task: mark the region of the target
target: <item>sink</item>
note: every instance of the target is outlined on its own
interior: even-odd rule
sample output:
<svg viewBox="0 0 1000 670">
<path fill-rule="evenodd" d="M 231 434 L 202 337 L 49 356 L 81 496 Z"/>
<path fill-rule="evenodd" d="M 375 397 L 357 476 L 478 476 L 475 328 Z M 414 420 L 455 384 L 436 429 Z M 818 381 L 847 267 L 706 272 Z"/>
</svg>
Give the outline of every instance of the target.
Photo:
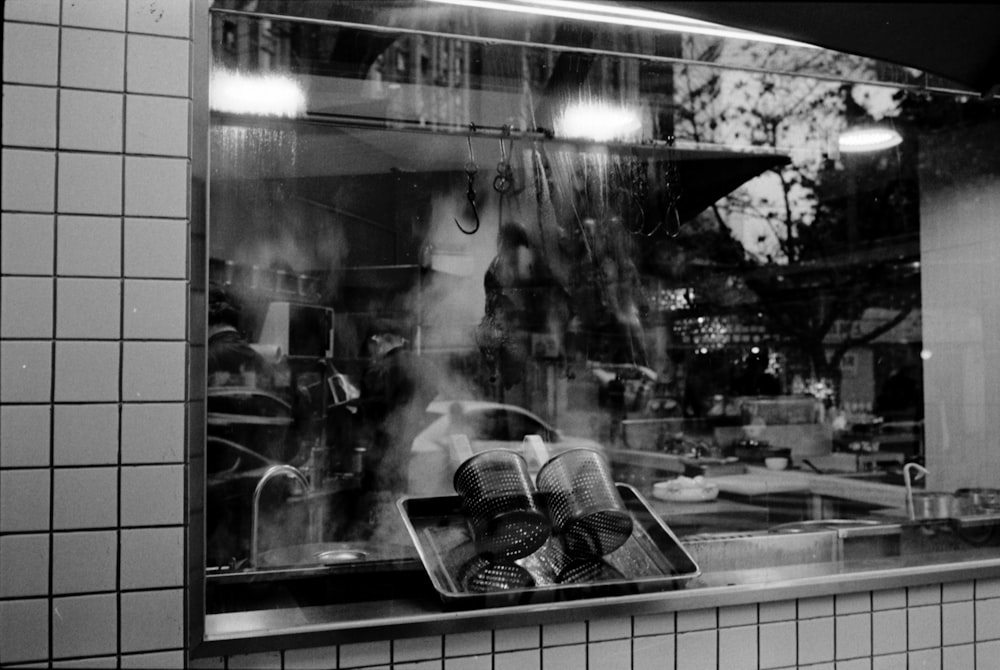
<svg viewBox="0 0 1000 670">
<path fill-rule="evenodd" d="M 416 559 L 417 555 L 412 546 L 402 545 L 380 544 L 365 542 L 327 542 L 286 546 L 260 552 L 258 569 L 275 568 L 332 566 L 347 566 L 352 564 Z"/>
</svg>

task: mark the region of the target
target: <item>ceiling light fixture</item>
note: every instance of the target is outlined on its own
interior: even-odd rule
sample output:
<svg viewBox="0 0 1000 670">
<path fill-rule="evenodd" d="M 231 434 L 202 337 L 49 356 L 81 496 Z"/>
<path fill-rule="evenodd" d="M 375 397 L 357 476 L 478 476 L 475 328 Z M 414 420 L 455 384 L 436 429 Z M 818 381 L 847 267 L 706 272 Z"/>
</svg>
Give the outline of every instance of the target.
<svg viewBox="0 0 1000 670">
<path fill-rule="evenodd" d="M 212 74 L 210 84 L 210 110 L 219 112 L 268 116 L 293 117 L 301 116 L 306 111 L 306 93 L 294 78 L 277 75 L 253 75 L 219 70 Z"/>
<path fill-rule="evenodd" d="M 732 38 L 810 48 L 818 48 L 812 45 L 783 38 L 731 28 L 717 24 L 656 11 L 574 0 L 426 0 L 430 2 L 476 8 L 530 14 L 575 20 L 593 21 L 616 25 L 630 26 L 672 32 L 689 33 Z"/>
<path fill-rule="evenodd" d="M 838 136 L 838 148 L 841 153 L 859 153 L 883 150 L 899 145 L 902 141 L 902 137 L 895 129 L 879 126 L 863 126 L 848 129 Z"/>
</svg>

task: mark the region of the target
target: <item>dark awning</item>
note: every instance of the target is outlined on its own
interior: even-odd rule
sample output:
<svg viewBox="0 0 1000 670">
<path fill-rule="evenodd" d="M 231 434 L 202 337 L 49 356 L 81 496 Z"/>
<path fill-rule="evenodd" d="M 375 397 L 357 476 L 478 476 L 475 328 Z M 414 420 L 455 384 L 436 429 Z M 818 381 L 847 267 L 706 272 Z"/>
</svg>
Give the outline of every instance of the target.
<svg viewBox="0 0 1000 670">
<path fill-rule="evenodd" d="M 834 50 L 876 59 L 920 70 L 944 78 L 980 93 L 996 92 L 1000 85 L 1000 2 L 971 3 L 855 2 L 675 2 L 668 0 L 623 0 L 622 4 L 657 10 L 799 41 Z"/>
</svg>

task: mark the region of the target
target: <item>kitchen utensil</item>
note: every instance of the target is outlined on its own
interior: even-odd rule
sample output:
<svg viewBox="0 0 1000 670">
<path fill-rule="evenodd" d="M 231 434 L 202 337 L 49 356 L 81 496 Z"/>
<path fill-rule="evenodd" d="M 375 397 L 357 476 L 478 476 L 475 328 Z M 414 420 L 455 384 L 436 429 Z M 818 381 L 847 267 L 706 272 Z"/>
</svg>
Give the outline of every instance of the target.
<svg viewBox="0 0 1000 670">
<path fill-rule="evenodd" d="M 770 456 L 765 459 L 765 466 L 771 470 L 783 470 L 787 468 L 789 464 L 789 459 L 784 457 Z"/>
<path fill-rule="evenodd" d="M 473 558 L 462 566 L 458 574 L 459 583 L 464 591 L 471 593 L 484 593 L 529 588 L 535 585 L 535 581 L 528 570 L 514 562 L 508 560 L 492 561 L 480 555 Z"/>
<path fill-rule="evenodd" d="M 464 461 L 458 468 L 454 477 L 454 488 L 463 500 L 473 531 L 477 551 L 485 558 L 495 560 L 506 559 L 510 560 L 529 555 L 540 547 L 551 534 L 551 527 L 548 518 L 538 502 L 525 459 L 518 453 L 503 449 L 483 451 Z"/>
<path fill-rule="evenodd" d="M 576 556 L 602 556 L 614 551 L 628 539 L 632 531 L 632 520 L 615 486 L 608 463 L 600 453 L 589 449 L 572 449 L 550 459 L 538 473 L 536 479 L 538 490 L 548 510 L 555 532 L 562 537 L 567 553 Z"/>
<path fill-rule="evenodd" d="M 955 497 L 958 510 L 960 514 L 975 515 L 1000 511 L 1000 489 L 992 488 L 960 488 L 955 491 Z"/>
<path fill-rule="evenodd" d="M 913 515 L 916 520 L 941 519 L 948 519 L 955 516 L 956 501 L 954 495 L 948 492 L 926 491 L 912 492 Z"/>
</svg>

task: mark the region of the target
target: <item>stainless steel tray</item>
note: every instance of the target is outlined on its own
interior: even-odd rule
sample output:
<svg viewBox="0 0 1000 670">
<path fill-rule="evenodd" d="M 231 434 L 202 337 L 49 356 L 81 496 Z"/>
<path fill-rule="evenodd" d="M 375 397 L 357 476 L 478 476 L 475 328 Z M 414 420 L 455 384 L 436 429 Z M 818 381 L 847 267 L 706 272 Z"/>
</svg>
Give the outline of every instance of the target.
<svg viewBox="0 0 1000 670">
<path fill-rule="evenodd" d="M 617 488 L 633 518 L 633 533 L 626 543 L 602 559 L 608 568 L 590 580 L 572 583 L 558 583 L 549 560 L 550 543 L 559 541 L 555 537 L 535 553 L 515 562 L 530 573 L 535 586 L 474 593 L 463 588 L 460 574 L 464 565 L 475 556 L 470 527 L 458 496 L 425 497 L 404 497 L 397 504 L 425 569 L 446 608 L 463 609 L 538 603 L 672 590 L 682 587 L 684 583 L 700 574 L 699 568 L 668 527 L 633 487 L 617 483 Z"/>
</svg>

